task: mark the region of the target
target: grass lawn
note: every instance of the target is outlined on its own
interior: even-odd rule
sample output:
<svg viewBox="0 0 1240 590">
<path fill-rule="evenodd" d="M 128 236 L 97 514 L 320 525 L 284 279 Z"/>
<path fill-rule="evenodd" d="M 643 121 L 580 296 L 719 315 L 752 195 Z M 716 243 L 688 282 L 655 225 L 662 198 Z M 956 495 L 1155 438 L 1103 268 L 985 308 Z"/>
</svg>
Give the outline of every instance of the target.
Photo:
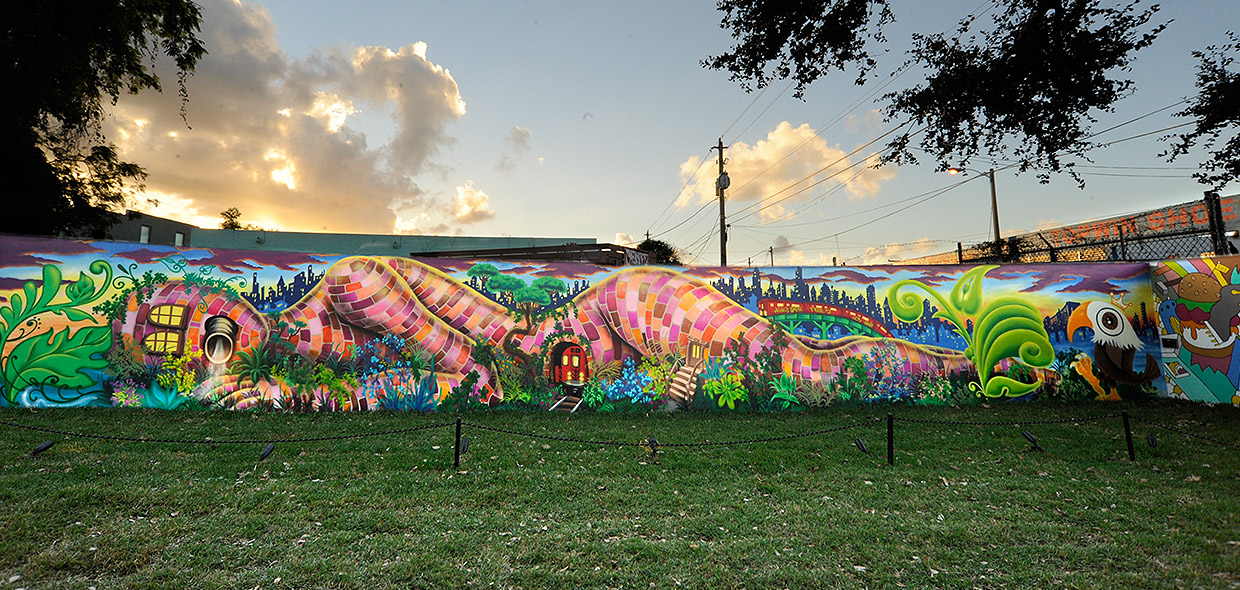
<svg viewBox="0 0 1240 590">
<path fill-rule="evenodd" d="M 371 588 L 375 587 L 624 588 L 1237 588 L 1240 579 L 1240 451 L 1161 430 L 1153 449 L 1146 442 L 1149 425 L 1133 420 L 1138 462 L 1128 462 L 1121 420 L 1029 425 L 1031 421 L 1089 417 L 1128 409 L 1136 417 L 1240 445 L 1240 409 L 1163 401 L 1136 404 L 1030 405 L 954 408 L 875 407 L 788 414 L 575 415 L 497 412 L 464 415 L 467 423 L 547 435 L 634 443 L 653 436 L 663 444 L 770 437 L 846 425 L 897 414 L 895 466 L 886 465 L 886 422 L 844 431 L 762 444 L 663 449 L 654 463 L 647 449 L 524 438 L 466 426 L 469 447 L 459 469 L 453 469 L 453 427 L 350 440 L 282 443 L 260 464 L 261 444 L 216 446 L 91 440 L 0 426 L 0 588 Z M 92 410 L 0 410 L 0 421 L 86 433 L 153 438 L 277 439 L 352 434 L 453 422 L 453 416 L 415 413 L 277 414 Z M 908 422 L 901 419 L 1026 422 L 1020 426 L 941 425 Z M 1031 451 L 1020 430 L 1035 433 L 1046 452 Z M 58 444 L 36 458 L 33 447 L 50 438 Z M 869 447 L 865 455 L 852 443 L 858 436 Z"/>
</svg>

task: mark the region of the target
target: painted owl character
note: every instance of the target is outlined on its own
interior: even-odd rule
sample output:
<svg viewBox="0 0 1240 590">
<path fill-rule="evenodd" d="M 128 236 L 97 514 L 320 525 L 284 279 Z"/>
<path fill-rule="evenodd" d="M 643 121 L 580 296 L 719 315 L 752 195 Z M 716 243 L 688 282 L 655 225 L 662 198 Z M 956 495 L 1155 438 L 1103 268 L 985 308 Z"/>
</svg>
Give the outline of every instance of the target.
<svg viewBox="0 0 1240 590">
<path fill-rule="evenodd" d="M 1137 384 L 1148 383 L 1162 375 L 1157 360 L 1147 353 L 1144 370 L 1138 374 L 1134 368 L 1135 355 L 1144 346 L 1120 306 L 1112 302 L 1095 301 L 1080 306 L 1069 316 L 1068 329 L 1069 339 L 1072 340 L 1076 331 L 1085 327 L 1093 328 L 1094 353 L 1092 359 L 1084 353 L 1078 355 L 1072 366 L 1093 387 L 1099 401 L 1121 401 L 1117 389 L 1118 384 Z"/>
</svg>

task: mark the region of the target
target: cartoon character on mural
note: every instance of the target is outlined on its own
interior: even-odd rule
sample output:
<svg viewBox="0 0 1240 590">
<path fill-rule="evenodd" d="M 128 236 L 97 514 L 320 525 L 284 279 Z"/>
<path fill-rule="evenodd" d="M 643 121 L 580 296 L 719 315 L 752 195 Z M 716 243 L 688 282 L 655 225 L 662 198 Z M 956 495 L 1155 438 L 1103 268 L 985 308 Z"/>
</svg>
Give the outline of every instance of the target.
<svg viewBox="0 0 1240 590">
<path fill-rule="evenodd" d="M 1072 368 L 1085 379 L 1096 393 L 1098 401 L 1121 401 L 1118 389 L 1119 384 L 1147 384 L 1162 376 L 1158 364 L 1152 355 L 1146 354 L 1144 370 L 1139 373 L 1133 368 L 1136 354 L 1144 345 L 1124 313 L 1127 307 L 1120 298 L 1108 302 L 1096 301 L 1081 305 L 1071 314 L 1067 328 L 1069 340 L 1073 340 L 1077 330 L 1088 327 L 1093 330 L 1092 340 L 1095 345 L 1092 358 L 1084 353 L 1078 354 Z"/>
<path fill-rule="evenodd" d="M 1223 259 L 1205 258 L 1193 260 L 1167 261 L 1159 264 L 1154 271 L 1155 294 L 1158 300 L 1160 331 L 1163 344 L 1163 359 L 1170 396 L 1202 401 L 1229 403 L 1240 406 L 1240 352 L 1235 345 L 1240 324 L 1240 257 Z"/>
</svg>

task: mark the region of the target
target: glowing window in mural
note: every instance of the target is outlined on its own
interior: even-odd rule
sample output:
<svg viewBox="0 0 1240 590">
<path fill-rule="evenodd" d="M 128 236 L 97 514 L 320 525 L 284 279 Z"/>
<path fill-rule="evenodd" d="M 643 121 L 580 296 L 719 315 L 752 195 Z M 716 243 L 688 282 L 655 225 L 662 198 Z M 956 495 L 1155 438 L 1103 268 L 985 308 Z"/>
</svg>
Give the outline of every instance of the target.
<svg viewBox="0 0 1240 590">
<path fill-rule="evenodd" d="M 179 328 L 183 326 L 185 318 L 185 308 L 177 305 L 164 305 L 153 308 L 149 313 L 147 318 L 150 323 L 162 326 Z"/>
<path fill-rule="evenodd" d="M 169 332 L 157 332 L 146 337 L 143 341 L 144 346 L 153 353 L 158 354 L 176 354 L 180 352 L 181 339 L 179 333 Z"/>
</svg>

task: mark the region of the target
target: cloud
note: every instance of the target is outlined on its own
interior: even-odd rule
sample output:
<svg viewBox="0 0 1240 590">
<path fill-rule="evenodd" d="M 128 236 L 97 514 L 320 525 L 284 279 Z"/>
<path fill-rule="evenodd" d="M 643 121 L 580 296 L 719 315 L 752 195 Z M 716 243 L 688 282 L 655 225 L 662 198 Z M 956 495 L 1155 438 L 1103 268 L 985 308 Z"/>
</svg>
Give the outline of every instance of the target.
<svg viewBox="0 0 1240 590">
<path fill-rule="evenodd" d="M 505 172 L 514 170 L 521 161 L 530 159 L 532 152 L 532 145 L 531 141 L 532 133 L 530 129 L 518 126 L 514 126 L 504 138 L 505 152 L 501 154 L 500 161 L 495 165 L 496 170 Z M 537 163 L 541 164 L 543 159 L 536 158 Z"/>
<path fill-rule="evenodd" d="M 633 236 L 627 233 L 617 232 L 614 238 L 614 244 L 629 247 L 635 247 L 639 242 L 639 240 Z"/>
<path fill-rule="evenodd" d="M 877 161 L 874 157 L 860 163 L 857 158 L 848 158 L 846 153 L 837 146 L 833 147 L 805 123 L 795 128 L 785 120 L 753 146 L 738 141 L 726 149 L 727 169 L 732 185 L 726 196 L 731 203 L 743 202 L 754 203 L 767 198 L 757 214 L 765 222 L 790 216 L 796 206 L 837 190 L 844 190 L 849 199 L 875 196 L 882 183 L 894 177 L 895 169 L 891 167 L 871 168 Z M 709 178 L 696 182 L 693 177 L 703 163 L 702 157 L 695 156 L 681 164 L 680 173 L 682 180 L 695 187 L 678 198 L 677 207 L 683 207 L 692 202 L 703 203 L 716 199 L 714 181 Z"/>
<path fill-rule="evenodd" d="M 474 188 L 472 181 L 467 181 L 465 185 L 457 187 L 457 193 L 453 201 L 453 217 L 456 222 L 468 224 L 483 221 L 495 217 L 495 212 L 490 208 L 488 195 L 478 189 Z"/>
<path fill-rule="evenodd" d="M 276 44 L 276 27 L 269 12 L 262 5 L 225 0 L 203 1 L 203 28 L 200 36 L 209 50 L 187 81 L 188 102 L 183 121 L 180 98 L 172 91 L 121 97 L 105 130 L 124 158 L 137 162 L 148 170 L 147 190 L 162 202 L 173 203 L 183 214 L 162 205 L 157 213 L 209 227 L 218 224 L 217 212 L 236 206 L 249 222 L 265 227 L 301 231 L 319 231 L 329 218 L 331 232 L 389 233 L 395 225 L 401 207 L 448 219 L 453 205 L 424 193 L 415 180 L 418 174 L 443 171 L 434 159 L 452 142 L 447 126 L 465 114 L 465 103 L 449 71 L 427 59 L 427 46 L 421 42 L 394 49 L 373 46 L 321 48 L 305 59 L 286 55 Z M 349 125 L 354 115 L 368 111 L 392 116 L 392 136 L 372 139 Z M 166 63 L 159 73 L 167 80 L 176 79 Z"/>
<path fill-rule="evenodd" d="M 858 265 L 885 265 L 905 259 L 918 257 L 943 251 L 938 242 L 929 238 L 922 238 L 912 242 L 891 243 L 881 246 L 868 248 L 861 256 Z"/>
</svg>

